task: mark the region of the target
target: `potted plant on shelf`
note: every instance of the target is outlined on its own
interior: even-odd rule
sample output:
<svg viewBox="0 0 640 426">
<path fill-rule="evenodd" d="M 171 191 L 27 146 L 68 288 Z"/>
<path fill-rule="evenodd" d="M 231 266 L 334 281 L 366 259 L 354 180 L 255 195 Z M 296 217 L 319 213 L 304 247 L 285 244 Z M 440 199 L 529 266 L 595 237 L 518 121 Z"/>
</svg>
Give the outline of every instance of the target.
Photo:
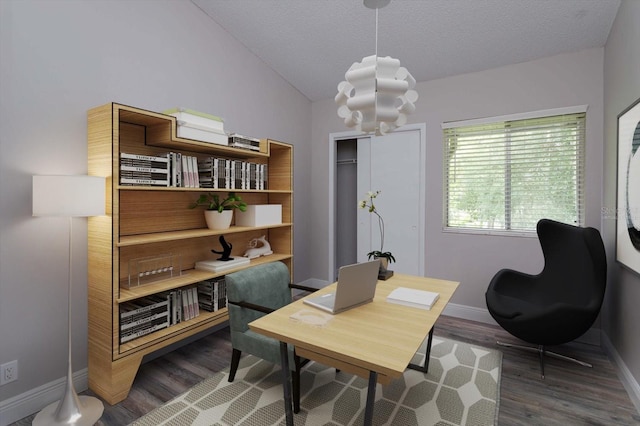
<svg viewBox="0 0 640 426">
<path fill-rule="evenodd" d="M 373 213 L 377 216 L 380 233 L 380 250 L 376 250 L 372 251 L 367 254 L 369 260 L 373 259 L 380 259 L 380 265 L 379 278 L 384 279 L 388 278 L 394 274 L 388 270 L 388 264 L 396 261 L 392 253 L 388 251 L 384 252 L 384 240 L 385 232 L 384 221 L 382 217 L 378 212 L 374 203 L 374 199 L 382 192 L 380 190 L 376 191 L 369 191 L 366 195 L 368 199 L 362 200 L 358 202 L 358 207 L 361 209 L 368 209 L 369 213 Z"/>
<path fill-rule="evenodd" d="M 189 207 L 194 208 L 202 205 L 206 206 L 205 215 L 206 224 L 209 229 L 225 229 L 229 228 L 232 220 L 234 208 L 242 211 L 246 211 L 247 205 L 241 198 L 241 197 L 233 192 L 229 192 L 227 197 L 221 200 L 219 195 L 215 193 L 209 193 L 203 194 Z"/>
</svg>

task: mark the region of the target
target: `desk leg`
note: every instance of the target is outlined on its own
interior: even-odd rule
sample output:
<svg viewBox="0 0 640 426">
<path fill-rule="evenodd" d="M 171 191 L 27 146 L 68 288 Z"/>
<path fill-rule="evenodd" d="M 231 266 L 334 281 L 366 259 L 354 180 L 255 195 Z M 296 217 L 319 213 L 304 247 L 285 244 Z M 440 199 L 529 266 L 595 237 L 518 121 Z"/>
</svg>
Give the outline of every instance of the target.
<svg viewBox="0 0 640 426">
<path fill-rule="evenodd" d="M 433 326 L 428 335 L 428 340 L 426 349 L 424 365 L 422 366 L 415 364 L 409 363 L 408 368 L 426 373 L 428 373 L 428 369 L 430 357 L 430 352 L 431 350 L 434 328 Z"/>
<path fill-rule="evenodd" d="M 374 409 L 375 397 L 377 382 L 377 372 L 370 371 L 365 410 L 364 421 L 364 426 L 371 426 L 373 421 L 373 413 Z"/>
<path fill-rule="evenodd" d="M 280 342 L 281 361 L 281 365 L 283 376 L 283 382 L 284 400 L 285 406 L 286 426 L 293 426 L 292 398 L 291 389 L 291 381 L 289 363 L 288 348 L 286 342 Z"/>
</svg>

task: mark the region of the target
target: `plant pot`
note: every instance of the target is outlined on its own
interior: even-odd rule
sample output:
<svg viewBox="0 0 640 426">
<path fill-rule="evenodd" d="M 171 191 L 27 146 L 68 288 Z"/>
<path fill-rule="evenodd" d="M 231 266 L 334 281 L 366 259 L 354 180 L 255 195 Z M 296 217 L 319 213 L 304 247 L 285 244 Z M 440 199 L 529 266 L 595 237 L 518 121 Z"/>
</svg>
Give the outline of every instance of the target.
<svg viewBox="0 0 640 426">
<path fill-rule="evenodd" d="M 378 279 L 385 280 L 393 276 L 393 271 L 389 270 L 388 269 L 389 259 L 385 257 L 373 257 L 376 259 L 380 260 L 380 264 L 379 268 Z"/>
<path fill-rule="evenodd" d="M 216 210 L 207 210 L 204 212 L 205 216 L 205 220 L 208 228 L 213 230 L 228 229 L 231 223 L 233 215 L 233 210 L 223 210 L 221 213 Z"/>
<path fill-rule="evenodd" d="M 380 260 L 380 265 L 379 269 L 380 273 L 384 274 L 387 270 L 388 266 L 388 258 L 384 257 L 377 257 L 375 258 Z"/>
</svg>

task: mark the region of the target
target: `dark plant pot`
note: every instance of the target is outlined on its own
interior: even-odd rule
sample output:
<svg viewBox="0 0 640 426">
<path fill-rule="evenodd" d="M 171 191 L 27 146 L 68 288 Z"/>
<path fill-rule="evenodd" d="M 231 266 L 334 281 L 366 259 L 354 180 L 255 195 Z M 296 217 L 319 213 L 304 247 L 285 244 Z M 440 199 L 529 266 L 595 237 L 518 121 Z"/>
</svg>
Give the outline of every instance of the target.
<svg viewBox="0 0 640 426">
<path fill-rule="evenodd" d="M 385 280 L 393 276 L 393 271 L 392 271 L 388 269 L 389 259 L 385 257 L 374 257 L 374 259 L 378 259 L 380 260 L 380 264 L 378 276 L 378 279 L 383 280 Z"/>
</svg>

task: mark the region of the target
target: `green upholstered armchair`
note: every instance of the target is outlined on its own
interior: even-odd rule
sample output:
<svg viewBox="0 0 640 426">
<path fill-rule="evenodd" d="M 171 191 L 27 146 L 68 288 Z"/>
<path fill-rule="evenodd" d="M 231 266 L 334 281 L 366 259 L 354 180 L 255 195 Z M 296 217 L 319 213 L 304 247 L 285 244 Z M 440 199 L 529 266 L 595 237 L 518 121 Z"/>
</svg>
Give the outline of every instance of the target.
<svg viewBox="0 0 640 426">
<path fill-rule="evenodd" d="M 234 380 L 242 351 L 280 365 L 280 343 L 274 339 L 254 332 L 249 329 L 248 324 L 256 319 L 292 302 L 291 288 L 296 288 L 308 291 L 313 291 L 317 289 L 290 284 L 290 274 L 286 265 L 279 261 L 259 265 L 226 275 L 226 279 L 230 329 L 233 350 L 229 378 L 229 383 Z M 293 392 L 294 412 L 299 412 L 300 404 L 300 369 L 307 361 L 295 355 L 295 350 L 289 345 L 289 364 L 293 372 L 292 383 Z"/>
</svg>

